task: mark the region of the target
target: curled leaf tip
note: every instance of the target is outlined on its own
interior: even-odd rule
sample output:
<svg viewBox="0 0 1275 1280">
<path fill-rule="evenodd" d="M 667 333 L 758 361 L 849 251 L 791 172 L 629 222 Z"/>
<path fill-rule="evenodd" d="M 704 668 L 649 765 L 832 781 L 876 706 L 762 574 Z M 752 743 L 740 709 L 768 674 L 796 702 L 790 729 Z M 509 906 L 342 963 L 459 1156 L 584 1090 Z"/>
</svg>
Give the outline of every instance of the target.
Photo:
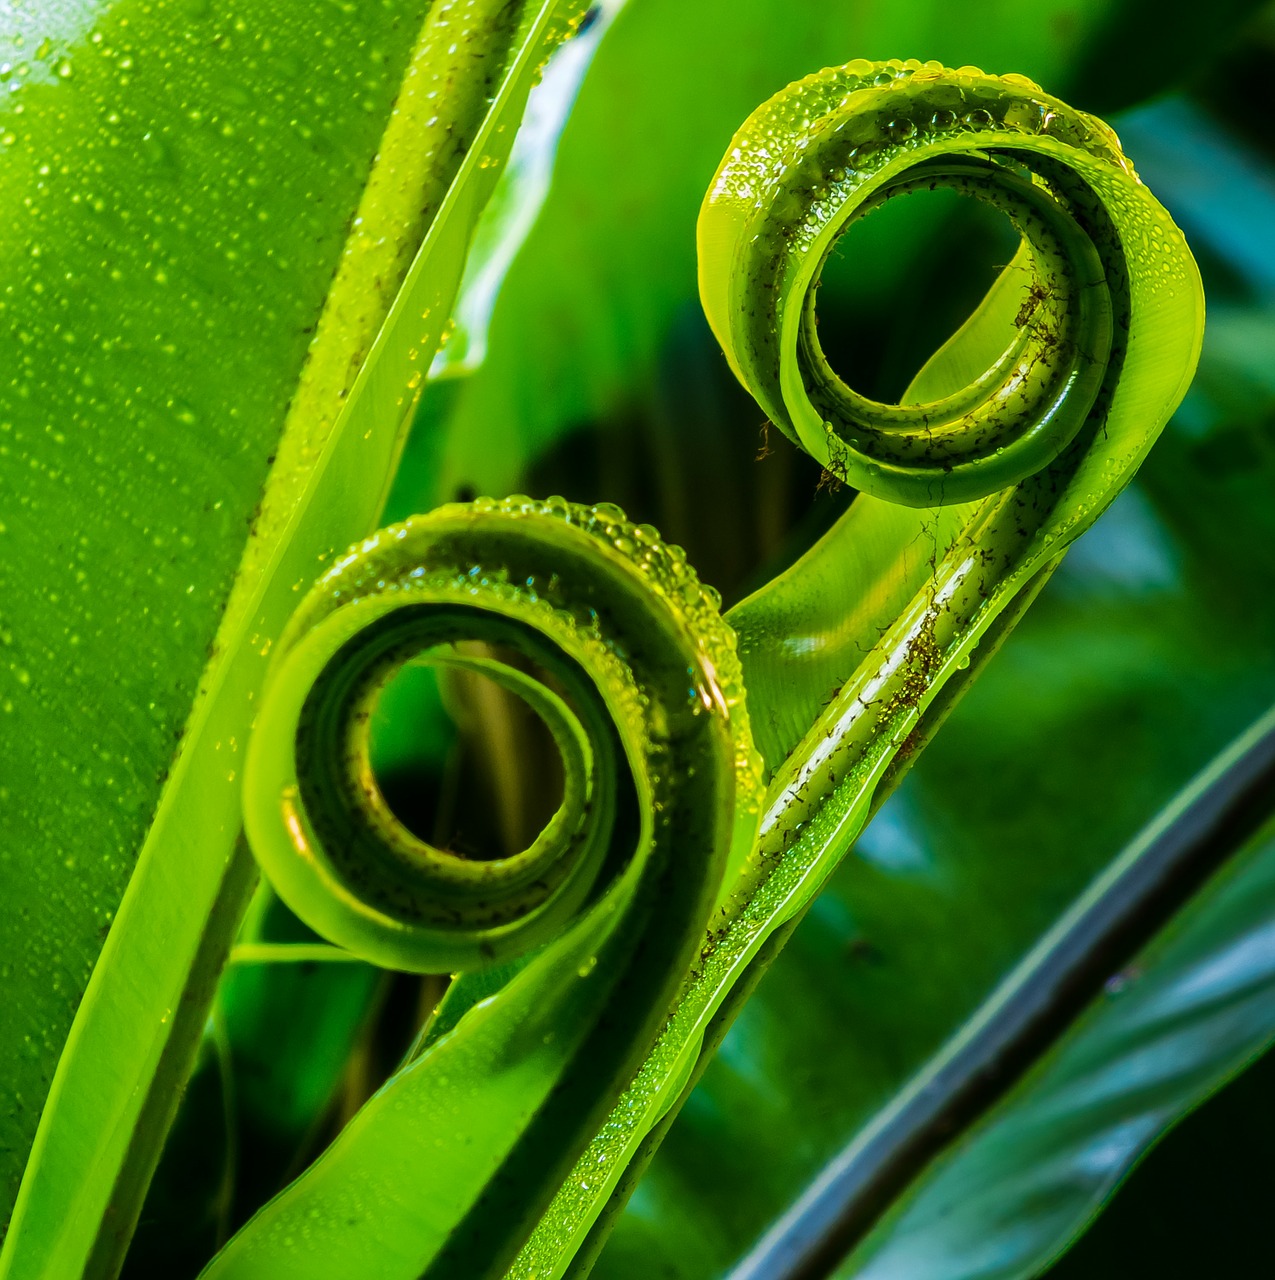
<svg viewBox="0 0 1275 1280">
<path fill-rule="evenodd" d="M 351 549 L 317 584 L 289 624 L 252 740 L 245 800 L 246 826 L 255 851 L 285 900 L 323 936 L 386 966 L 439 973 L 480 968 L 525 952 L 555 936 L 615 875 L 616 820 L 624 785 L 616 776 L 627 762 L 643 807 L 644 844 L 665 845 L 652 816 L 675 802 L 675 791 L 694 791 L 709 815 L 732 810 L 738 774 L 755 810 L 759 782 L 732 633 L 720 616 L 717 593 L 700 583 L 681 551 L 610 504 L 589 507 L 517 497 L 455 505 L 380 531 Z M 561 757 L 565 782 L 562 803 L 539 835 L 520 853 L 489 860 L 471 860 L 419 838 L 394 815 L 379 790 L 369 756 L 370 718 L 380 692 L 405 664 L 421 662 L 479 673 L 523 700 L 543 720 Z M 537 674 L 464 647 L 473 640 L 523 659 Z M 711 817 L 695 856 L 707 866 L 715 861 Z"/>
<path fill-rule="evenodd" d="M 772 420 L 862 495 L 798 562 L 722 618 L 717 593 L 698 581 L 683 552 L 615 507 L 516 497 L 449 506 L 378 532 L 349 550 L 310 591 L 278 643 L 246 761 L 245 824 L 255 852 L 284 900 L 319 933 L 352 953 L 397 969 L 460 972 L 418 1051 L 307 1172 L 230 1243 L 209 1275 L 346 1275 L 340 1259 L 392 1238 L 406 1277 L 561 1275 L 587 1262 L 614 1208 L 739 1000 L 917 750 L 1043 585 L 1064 551 L 1125 485 L 1184 393 L 1199 350 L 1203 311 L 1197 270 L 1177 228 L 1133 173 L 1110 129 L 1021 78 L 915 62 L 853 63 L 803 79 L 761 107 L 734 138 L 699 215 L 700 281 L 705 310 L 735 372 Z M 404 665 L 421 661 L 484 675 L 537 712 L 563 761 L 563 802 L 526 849 L 487 861 L 464 859 L 413 834 L 385 804 L 369 759 L 369 718 L 382 689 Z M 940 186 L 992 204 L 1016 226 L 1023 244 L 972 318 L 923 369 L 899 405 L 869 401 L 838 378 L 819 347 L 814 300 L 821 270 L 838 236 L 889 199 Z M 418 1134 L 450 1133 L 447 1158 L 423 1163 L 400 1135 L 407 1119 Z M 347 1217 L 347 1187 L 376 1188 L 383 1214 Z"/>
<path fill-rule="evenodd" d="M 951 70 L 933 62 L 860 60 L 801 79 L 762 105 L 737 132 L 705 199 L 699 219 L 700 290 L 708 318 L 736 374 L 773 421 L 836 476 L 874 497 L 919 508 L 971 501 L 1016 484 L 1054 463 L 1076 441 L 1090 438 L 1104 423 L 1122 367 L 1154 328 L 1153 315 L 1175 306 L 1196 309 L 1179 367 L 1193 368 L 1203 319 L 1197 271 L 1178 229 L 1134 173 L 1109 126 L 1062 102 L 1022 75 L 991 76 L 972 66 Z M 1000 291 L 1016 290 L 1017 307 L 987 368 L 963 387 L 916 387 L 901 405 L 876 402 L 849 387 L 828 364 L 817 334 L 816 298 L 821 272 L 838 241 L 859 220 L 894 198 L 939 187 L 982 200 L 1008 216 L 1023 243 L 982 306 L 987 309 Z M 1171 411 L 1186 386 L 1179 378 L 1163 398 Z"/>
</svg>

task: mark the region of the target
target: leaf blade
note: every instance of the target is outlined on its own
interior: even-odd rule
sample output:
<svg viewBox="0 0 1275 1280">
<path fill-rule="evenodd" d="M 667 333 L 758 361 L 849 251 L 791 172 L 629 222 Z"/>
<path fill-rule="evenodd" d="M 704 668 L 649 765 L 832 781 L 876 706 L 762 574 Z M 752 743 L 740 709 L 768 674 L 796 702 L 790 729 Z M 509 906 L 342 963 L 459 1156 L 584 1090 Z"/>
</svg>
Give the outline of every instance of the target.
<svg viewBox="0 0 1275 1280">
<path fill-rule="evenodd" d="M 565 5 L 550 0 L 540 5 L 478 4 L 456 16 L 446 7 L 431 13 L 413 50 L 406 81 L 419 68 L 419 92 L 401 94 L 373 174 L 386 173 L 386 194 L 371 186 L 362 208 L 368 223 L 350 244 L 319 327 L 317 355 L 305 366 L 286 444 L 222 620 L 217 659 L 209 668 L 176 762 L 51 1087 L 0 1265 L 5 1275 L 37 1274 L 47 1267 L 78 1273 L 88 1253 L 106 1270 L 128 1234 L 172 1107 L 173 1089 L 194 1052 L 211 985 L 253 882 L 251 859 L 237 836 L 239 824 L 238 758 L 272 642 L 316 568 L 374 522 L 416 387 L 440 340 L 475 222 L 509 148 L 512 131 L 548 47 L 566 34 Z M 472 94 L 457 113 L 471 125 L 467 136 L 445 137 L 443 162 L 415 166 L 416 186 L 396 187 L 397 161 L 435 111 L 429 77 L 447 78 L 474 56 L 476 42 L 494 82 L 461 78 Z M 390 266 L 353 317 L 342 312 L 365 285 L 361 273 L 384 247 L 388 238 L 403 285 L 394 282 Z M 402 211 L 422 199 L 434 215 L 403 226 Z M 314 407 L 333 394 L 344 402 L 325 419 Z"/>
</svg>

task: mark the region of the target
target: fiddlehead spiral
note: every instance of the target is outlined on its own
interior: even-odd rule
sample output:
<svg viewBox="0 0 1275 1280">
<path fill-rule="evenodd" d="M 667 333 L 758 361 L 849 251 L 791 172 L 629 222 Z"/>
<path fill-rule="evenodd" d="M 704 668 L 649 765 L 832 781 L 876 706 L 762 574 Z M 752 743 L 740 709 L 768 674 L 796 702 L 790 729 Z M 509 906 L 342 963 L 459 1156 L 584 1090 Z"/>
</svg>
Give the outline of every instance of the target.
<svg viewBox="0 0 1275 1280">
<path fill-rule="evenodd" d="M 1104 407 L 1101 393 L 1122 360 L 1131 319 L 1126 257 L 1165 235 L 1172 225 L 1134 176 L 1111 129 L 1018 76 L 994 77 L 969 66 L 953 73 L 936 63 L 860 61 L 818 73 L 792 86 L 760 108 L 738 132 L 705 201 L 700 223 L 701 289 L 710 320 L 736 372 L 774 422 L 837 475 L 870 495 L 920 508 L 974 499 L 1019 482 L 1055 460 Z M 852 389 L 830 368 L 818 340 L 815 305 L 820 273 L 837 240 L 858 220 L 898 196 L 939 186 L 986 201 L 1008 215 L 1024 244 L 1004 285 L 1020 290 L 1016 322 L 986 368 L 963 387 L 900 405 L 876 403 Z M 1188 262 L 1169 256 L 1152 286 L 1190 286 Z"/>
<path fill-rule="evenodd" d="M 904 734 L 1009 605 L 1120 493 L 1183 396 L 1199 356 L 1204 303 L 1197 270 L 1180 232 L 1122 155 L 1111 129 L 1024 81 L 929 63 L 859 61 L 798 81 L 758 110 L 739 131 L 704 202 L 699 225 L 701 295 L 733 367 L 767 412 L 818 458 L 863 491 L 845 518 L 792 569 L 735 610 L 760 747 L 776 766 L 808 735 L 810 748 L 848 714 L 863 741 L 888 717 Z M 918 183 L 950 186 L 1010 211 L 1024 242 L 969 320 L 918 374 L 900 406 L 874 405 L 844 386 L 813 348 L 816 273 L 836 236 L 859 216 Z M 869 550 L 891 569 L 872 590 L 853 592 Z M 756 696 L 778 685 L 786 692 L 762 715 Z M 825 714 L 829 686 L 844 690 Z M 921 535 L 925 555 L 908 550 Z"/>
<path fill-rule="evenodd" d="M 637 792 L 643 853 L 665 850 L 674 809 L 682 814 L 676 836 L 698 844 L 693 864 L 679 867 L 697 902 L 716 890 L 723 836 L 741 783 L 745 808 L 758 783 L 731 634 L 679 548 L 665 546 L 651 528 L 630 525 L 618 509 L 516 499 L 451 507 L 379 532 L 346 555 L 316 586 L 289 624 L 254 734 L 246 791 L 246 820 L 253 846 L 282 895 L 323 935 L 385 965 L 434 973 L 474 969 L 526 952 L 560 933 L 585 903 L 596 900 L 629 862 L 615 853 L 627 767 Z M 545 722 L 562 757 L 565 780 L 563 802 L 540 835 L 521 853 L 487 862 L 468 859 L 419 839 L 396 818 L 379 792 L 369 758 L 369 719 L 379 692 L 407 661 L 478 671 L 524 699 Z M 464 640 L 512 648 L 550 676 L 548 684 L 512 666 L 458 650 Z"/>
<path fill-rule="evenodd" d="M 354 548 L 317 583 L 281 639 L 250 748 L 244 815 L 254 849 L 284 900 L 326 937 L 384 965 L 412 970 L 463 971 L 438 1014 L 439 1030 L 316 1164 L 222 1252 L 211 1275 L 340 1275 L 340 1257 L 360 1231 L 394 1240 L 410 1276 L 499 1276 L 592 1133 L 592 1125 L 639 1068 L 695 955 L 725 874 L 743 864 L 754 839 L 761 798 L 760 763 L 751 741 L 732 634 L 681 552 L 613 508 L 514 499 L 448 507 L 380 532 Z M 379 689 L 403 663 L 421 660 L 480 670 L 527 700 L 546 722 L 561 751 L 566 778 L 563 803 L 538 839 L 514 857 L 474 863 L 423 842 L 398 822 L 378 793 L 368 757 L 368 710 Z M 449 1137 L 449 1157 L 426 1163 L 396 1136 L 404 1123 Z M 385 1212 L 350 1216 L 344 1198 L 349 1185 L 384 1188 Z M 457 648 L 477 639 L 530 660 L 536 675 Z M 306 1220 L 304 1248 L 288 1248 L 296 1215 Z"/>
</svg>

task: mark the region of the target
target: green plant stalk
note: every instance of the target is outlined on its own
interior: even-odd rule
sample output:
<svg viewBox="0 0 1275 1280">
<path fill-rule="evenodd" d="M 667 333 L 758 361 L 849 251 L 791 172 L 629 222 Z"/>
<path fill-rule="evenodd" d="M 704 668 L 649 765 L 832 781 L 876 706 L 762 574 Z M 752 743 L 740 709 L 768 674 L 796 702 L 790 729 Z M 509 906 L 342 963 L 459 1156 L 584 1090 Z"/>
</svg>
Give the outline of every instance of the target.
<svg viewBox="0 0 1275 1280">
<path fill-rule="evenodd" d="M 241 752 L 270 649 L 314 567 L 375 521 L 418 387 L 442 336 L 474 224 L 498 176 L 531 85 L 580 5 L 473 0 L 436 6 L 427 22 L 318 332 L 280 445 L 277 477 L 272 477 L 196 704 L 144 847 L 81 1006 L 51 1087 L 0 1261 L 0 1276 L 15 1277 L 111 1273 L 125 1245 L 184 1076 L 195 1052 L 213 985 L 255 877 L 245 846 L 238 842 Z M 418 142 L 443 117 L 435 147 Z M 374 268 L 379 287 L 369 294 L 365 271 Z"/>
<path fill-rule="evenodd" d="M 612 1038 L 626 1002 L 606 1011 L 565 990 L 561 1046 L 508 1062 L 510 1027 L 531 1018 L 530 991 L 549 1001 L 565 955 L 594 950 L 614 981 L 649 924 L 586 916 L 525 961 L 455 907 L 456 941 L 511 964 L 507 986 L 482 975 L 457 982 L 439 1018 L 445 1027 L 309 1171 L 242 1231 L 208 1272 L 211 1277 L 337 1274 L 379 1237 L 385 1276 L 566 1275 L 639 1148 L 686 1092 L 710 1024 L 766 945 L 798 918 L 985 651 L 999 641 L 1061 555 L 1127 482 L 1183 393 L 1199 350 L 1203 311 L 1198 275 L 1177 229 L 1137 179 L 1109 130 L 1024 81 L 928 64 L 859 62 L 800 81 L 761 109 L 736 136 L 700 215 L 701 285 L 707 313 L 736 371 L 774 419 L 831 468 L 864 490 L 841 523 L 790 570 L 732 612 L 752 720 L 770 778 L 756 843 L 743 860 L 724 791 L 720 833 L 734 829 L 711 920 L 653 1042 L 647 991 L 609 1116 L 603 1087 L 564 1098 L 601 1019 Z M 644 571 L 667 556 L 652 531 L 633 530 L 619 514 L 518 500 L 412 521 L 352 550 L 294 625 L 294 648 L 267 691 L 268 747 L 255 748 L 248 798 L 252 838 L 293 907 L 321 927 L 340 904 L 339 940 L 425 966 L 438 938 L 417 946 L 406 935 L 448 929 L 435 906 L 415 900 L 404 867 L 424 859 L 444 871 L 447 851 L 415 849 L 379 803 L 357 723 L 396 666 L 447 641 L 485 636 L 483 614 L 456 618 L 442 605 L 471 582 L 475 607 L 526 621 L 576 652 L 542 617 L 545 590 L 558 611 L 587 600 L 617 551 Z M 841 383 L 818 351 L 813 299 L 819 269 L 838 234 L 883 201 L 940 184 L 991 202 L 1015 218 L 1025 245 L 973 317 L 921 372 L 901 406 L 870 404 Z M 580 542 L 571 580 L 543 566 L 562 536 L 541 527 L 564 513 L 567 525 L 609 523 L 609 551 Z M 730 696 L 705 698 L 737 736 L 742 779 L 752 743 L 731 678 Z M 503 941 L 544 908 L 519 901 L 520 880 L 505 915 L 494 922 Z M 425 1156 L 442 1114 L 454 1114 L 465 1098 L 455 1143 Z M 576 1164 L 542 1214 L 547 1171 L 567 1170 Z M 665 629 L 668 592 L 652 592 L 653 630 Z M 353 833 L 370 862 L 340 866 Z M 725 661 L 730 644 L 707 635 L 699 651 Z M 712 626 L 697 595 L 684 624 Z M 643 782 L 636 791 L 642 823 L 655 788 Z M 452 546 L 458 526 L 473 533 L 463 555 Z M 586 686 L 567 696 L 581 718 Z M 563 681 L 538 643 L 530 651 Z M 284 773 L 265 765 L 296 752 Z M 416 579 L 440 596 L 414 595 Z M 583 736 L 606 742 L 595 722 Z"/>
<path fill-rule="evenodd" d="M 668 1035 L 645 1065 L 647 1097 L 666 1081 L 665 1107 L 692 1069 L 707 1022 L 769 935 L 801 914 L 884 795 L 883 787 L 929 731 L 926 720 L 951 708 L 942 692 L 974 662 L 979 644 L 1039 581 L 1127 482 L 1183 394 L 1198 356 L 1204 314 L 1198 274 L 1176 227 L 1136 178 L 1105 127 L 1025 83 L 913 63 L 859 63 L 800 81 L 759 111 L 734 139 L 701 215 L 701 288 L 711 320 L 737 371 L 780 422 L 811 423 L 800 396 L 812 386 L 811 351 L 790 316 L 812 316 L 815 271 L 839 231 L 884 190 L 912 191 L 912 168 L 941 184 L 951 153 L 961 158 L 954 181 L 971 194 L 966 158 L 995 150 L 1024 165 L 1042 153 L 1045 178 L 1033 181 L 1069 212 L 1103 261 L 1118 343 L 1097 381 L 1079 391 L 1088 404 L 1068 439 L 1053 437 L 1051 464 L 999 494 L 919 513 L 862 494 L 839 524 L 789 571 L 732 611 L 758 743 L 773 767 L 757 850 L 707 939 L 703 962 L 675 1007 Z M 1026 244 L 973 317 L 917 376 L 897 417 L 914 431 L 918 406 L 964 404 L 960 434 L 991 445 L 995 484 L 1006 431 L 1023 430 L 1040 445 L 1034 418 L 1012 402 L 1022 383 L 1012 369 L 1035 344 L 1032 366 L 1069 341 L 1066 327 L 1086 317 L 1039 314 L 1057 295 L 1052 243 L 1040 276 L 1021 276 L 1031 251 Z M 868 489 L 910 483 L 930 502 L 963 462 L 937 469 L 927 431 L 910 476 L 893 460 L 900 428 L 886 406 L 865 406 L 816 361 L 822 413 L 803 441 Z M 606 1185 L 569 1180 L 513 1275 L 562 1275 L 616 1180 Z M 658 1105 L 636 1116 L 637 1089 L 620 1102 L 578 1173 L 604 1153 L 621 1168 L 662 1112 Z M 759 258 L 784 280 L 785 289 L 740 283 Z M 1058 401 L 1044 378 L 1041 421 L 1056 427 Z M 1067 353 L 1064 383 L 1077 386 L 1074 353 Z M 873 431 L 884 437 L 880 461 L 870 451 Z M 798 742 L 788 725 L 815 722 Z M 983 181 L 1000 182 L 996 168 L 984 168 Z M 1057 160 L 1083 181 L 1061 177 Z M 777 387 L 792 400 L 767 400 Z M 820 711 L 828 686 L 839 689 Z"/>
</svg>

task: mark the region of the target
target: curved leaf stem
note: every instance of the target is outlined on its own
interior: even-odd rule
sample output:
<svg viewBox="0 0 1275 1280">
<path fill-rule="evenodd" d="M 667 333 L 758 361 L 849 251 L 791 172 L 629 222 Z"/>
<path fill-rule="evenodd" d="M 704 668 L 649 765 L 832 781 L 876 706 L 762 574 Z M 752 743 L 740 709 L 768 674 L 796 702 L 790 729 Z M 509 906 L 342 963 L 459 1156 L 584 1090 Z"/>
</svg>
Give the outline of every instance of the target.
<svg viewBox="0 0 1275 1280">
<path fill-rule="evenodd" d="M 250 943 L 238 943 L 231 951 L 228 961 L 230 965 L 297 963 L 367 963 L 364 959 L 342 948 L 322 943 Z"/>
</svg>

